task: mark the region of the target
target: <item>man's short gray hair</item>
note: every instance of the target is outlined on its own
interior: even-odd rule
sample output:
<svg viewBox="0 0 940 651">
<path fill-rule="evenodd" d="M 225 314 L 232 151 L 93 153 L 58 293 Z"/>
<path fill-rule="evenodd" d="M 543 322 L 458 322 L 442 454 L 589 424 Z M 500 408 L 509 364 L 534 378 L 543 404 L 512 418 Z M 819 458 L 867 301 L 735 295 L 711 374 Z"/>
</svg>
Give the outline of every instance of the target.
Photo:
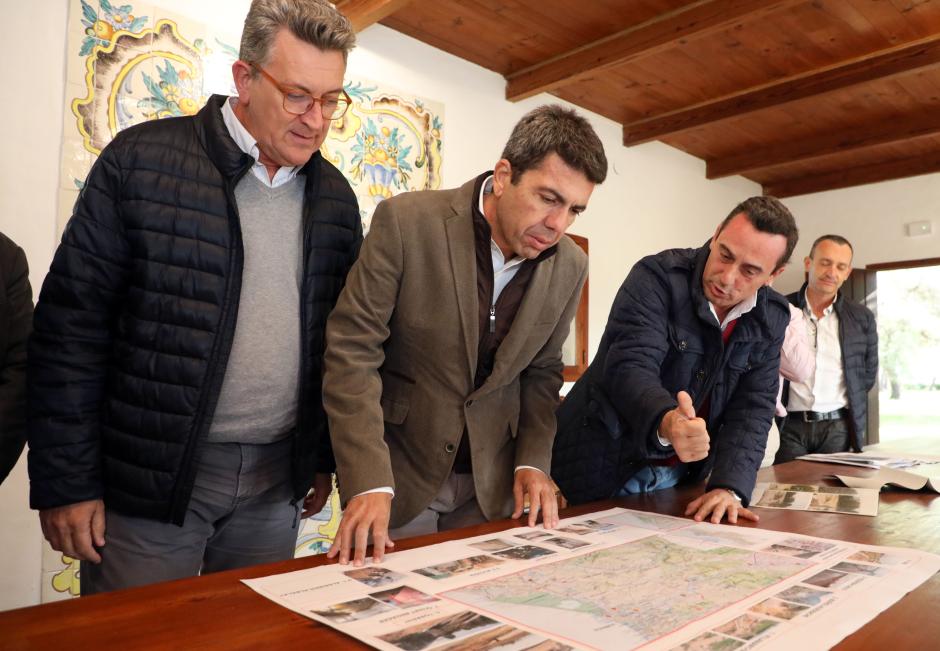
<svg viewBox="0 0 940 651">
<path fill-rule="evenodd" d="M 510 162 L 513 185 L 517 182 L 521 174 L 540 165 L 547 155 L 555 153 L 570 167 L 583 173 L 591 183 L 600 184 L 605 180 L 608 165 L 602 143 L 587 119 L 570 109 L 557 105 L 542 105 L 524 115 L 515 126 L 501 156 Z"/>
<path fill-rule="evenodd" d="M 240 57 L 243 61 L 263 66 L 267 63 L 273 41 L 280 29 L 287 28 L 293 35 L 323 51 L 341 51 L 345 60 L 355 45 L 355 34 L 349 20 L 330 3 L 325 0 L 253 0 L 245 20 L 240 46 Z"/>
</svg>

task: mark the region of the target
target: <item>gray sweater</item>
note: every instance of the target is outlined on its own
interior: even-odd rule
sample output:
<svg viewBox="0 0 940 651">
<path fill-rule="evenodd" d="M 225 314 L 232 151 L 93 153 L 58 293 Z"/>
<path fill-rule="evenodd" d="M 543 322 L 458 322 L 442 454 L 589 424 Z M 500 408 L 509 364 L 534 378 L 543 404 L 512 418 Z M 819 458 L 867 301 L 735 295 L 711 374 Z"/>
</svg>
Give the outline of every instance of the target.
<svg viewBox="0 0 940 651">
<path fill-rule="evenodd" d="M 209 442 L 269 443 L 285 437 L 296 424 L 300 366 L 300 294 L 302 278 L 302 207 L 305 176 L 301 175 L 278 187 L 271 189 L 250 173 L 244 176 L 235 189 L 244 246 L 244 265 L 239 307 L 233 342 L 218 403 L 209 434 Z"/>
</svg>

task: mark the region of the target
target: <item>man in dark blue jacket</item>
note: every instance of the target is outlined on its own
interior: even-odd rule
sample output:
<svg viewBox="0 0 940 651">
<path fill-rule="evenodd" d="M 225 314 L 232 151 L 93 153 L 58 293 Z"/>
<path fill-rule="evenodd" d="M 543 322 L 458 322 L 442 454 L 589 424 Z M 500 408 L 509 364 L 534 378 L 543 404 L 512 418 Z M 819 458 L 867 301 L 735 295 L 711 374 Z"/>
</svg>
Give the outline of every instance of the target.
<svg viewBox="0 0 940 651">
<path fill-rule="evenodd" d="M 808 280 L 799 291 L 788 295 L 788 300 L 803 311 L 808 338 L 816 357 L 816 371 L 807 382 L 788 383 L 782 399 L 788 413 L 781 431 L 781 444 L 774 463 L 782 463 L 808 453 L 860 452 L 865 444 L 867 424 L 867 394 L 876 382 L 878 366 L 877 329 L 873 313 L 863 305 L 844 298 L 838 291 L 851 274 L 853 251 L 851 244 L 843 236 L 829 234 L 817 238 L 804 262 Z"/>
<path fill-rule="evenodd" d="M 254 0 L 245 22 L 239 60 L 232 65 L 237 97 L 213 96 L 197 115 L 140 124 L 120 132 L 102 152 L 88 177 L 39 296 L 28 359 L 30 505 L 39 511 L 43 531 L 53 548 L 82 561 L 82 595 L 288 558 L 294 554 L 299 517 L 319 511 L 330 492 L 334 463 L 321 396 L 325 324 L 359 250 L 362 228 L 355 196 L 344 176 L 318 153 L 330 127 L 350 103 L 342 87 L 347 55 L 355 40 L 349 21 L 324 0 Z"/>
<path fill-rule="evenodd" d="M 634 266 L 616 296 L 599 350 L 587 372 L 576 384 L 558 411 L 558 434 L 554 445 L 553 476 L 570 502 L 577 502 L 671 487 L 681 480 L 697 481 L 709 476 L 706 493 L 689 504 L 686 513 L 700 520 L 736 522 L 738 517 L 757 520 L 747 507 L 762 457 L 776 401 L 780 348 L 790 316 L 786 300 L 767 285 L 782 272 L 798 239 L 797 228 L 789 211 L 773 197 L 753 197 L 736 206 L 701 249 L 673 249 L 645 258 Z"/>
</svg>

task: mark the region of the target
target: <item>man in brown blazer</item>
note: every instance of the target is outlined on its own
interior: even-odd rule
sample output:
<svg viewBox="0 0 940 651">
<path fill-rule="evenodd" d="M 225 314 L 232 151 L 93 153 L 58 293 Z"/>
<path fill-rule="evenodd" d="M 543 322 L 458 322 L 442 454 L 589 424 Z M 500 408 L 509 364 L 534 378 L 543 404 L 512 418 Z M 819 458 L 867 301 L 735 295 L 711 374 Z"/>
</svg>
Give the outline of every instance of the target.
<svg viewBox="0 0 940 651">
<path fill-rule="evenodd" d="M 344 514 L 330 556 L 361 565 L 371 534 L 376 562 L 396 539 L 522 514 L 525 493 L 530 499 L 529 525 L 534 525 L 540 508 L 546 528 L 557 525 L 557 504 L 548 475 L 555 424 L 554 411 L 562 378 L 561 352 L 587 273 L 587 258 L 564 232 L 587 205 L 595 184 L 603 182 L 608 168 L 602 145 L 589 123 L 575 112 L 552 104 L 530 111 L 516 126 L 495 168 L 455 190 L 407 193 L 382 202 L 374 214 L 370 232 L 327 326 L 324 390 Z"/>
</svg>

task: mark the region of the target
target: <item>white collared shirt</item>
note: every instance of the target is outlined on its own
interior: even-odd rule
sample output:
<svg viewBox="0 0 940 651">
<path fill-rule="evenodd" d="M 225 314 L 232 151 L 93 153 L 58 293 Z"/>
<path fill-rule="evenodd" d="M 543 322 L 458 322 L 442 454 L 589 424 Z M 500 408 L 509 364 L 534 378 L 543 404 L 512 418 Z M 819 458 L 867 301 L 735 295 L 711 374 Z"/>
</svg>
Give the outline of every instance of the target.
<svg viewBox="0 0 940 651">
<path fill-rule="evenodd" d="M 824 413 L 836 410 L 848 405 L 839 332 L 839 319 L 834 310 L 834 302 L 825 309 L 821 318 L 817 319 L 809 303 L 808 298 L 804 296 L 806 306 L 803 311 L 808 343 L 814 352 L 816 361 L 815 371 L 806 382 L 791 382 L 787 411 L 812 411 Z"/>
<path fill-rule="evenodd" d="M 223 120 L 230 135 L 240 150 L 254 157 L 255 162 L 251 169 L 252 173 L 268 187 L 275 188 L 292 180 L 300 170 L 300 166 L 286 167 L 280 167 L 272 179 L 266 167 L 259 161 L 260 155 L 260 149 L 255 138 L 251 135 L 237 117 L 234 111 L 234 106 L 239 99 L 233 96 L 223 103 L 221 110 Z"/>
<path fill-rule="evenodd" d="M 714 316 L 719 325 L 722 332 L 724 332 L 730 323 L 732 321 L 751 311 L 756 306 L 757 300 L 757 292 L 738 303 L 730 309 L 723 321 L 718 318 L 716 310 L 713 304 L 709 300 L 708 304 L 711 312 Z"/>
<path fill-rule="evenodd" d="M 507 261 L 500 248 L 492 238 L 490 242 L 494 279 L 492 302 L 494 306 L 500 294 L 519 270 L 520 267 L 525 260 L 522 256 L 516 255 Z M 482 184 L 480 194 L 478 198 L 478 205 L 480 213 L 485 215 L 483 208 L 483 201 L 484 195 L 492 193 L 493 175 L 490 175 Z"/>
</svg>

